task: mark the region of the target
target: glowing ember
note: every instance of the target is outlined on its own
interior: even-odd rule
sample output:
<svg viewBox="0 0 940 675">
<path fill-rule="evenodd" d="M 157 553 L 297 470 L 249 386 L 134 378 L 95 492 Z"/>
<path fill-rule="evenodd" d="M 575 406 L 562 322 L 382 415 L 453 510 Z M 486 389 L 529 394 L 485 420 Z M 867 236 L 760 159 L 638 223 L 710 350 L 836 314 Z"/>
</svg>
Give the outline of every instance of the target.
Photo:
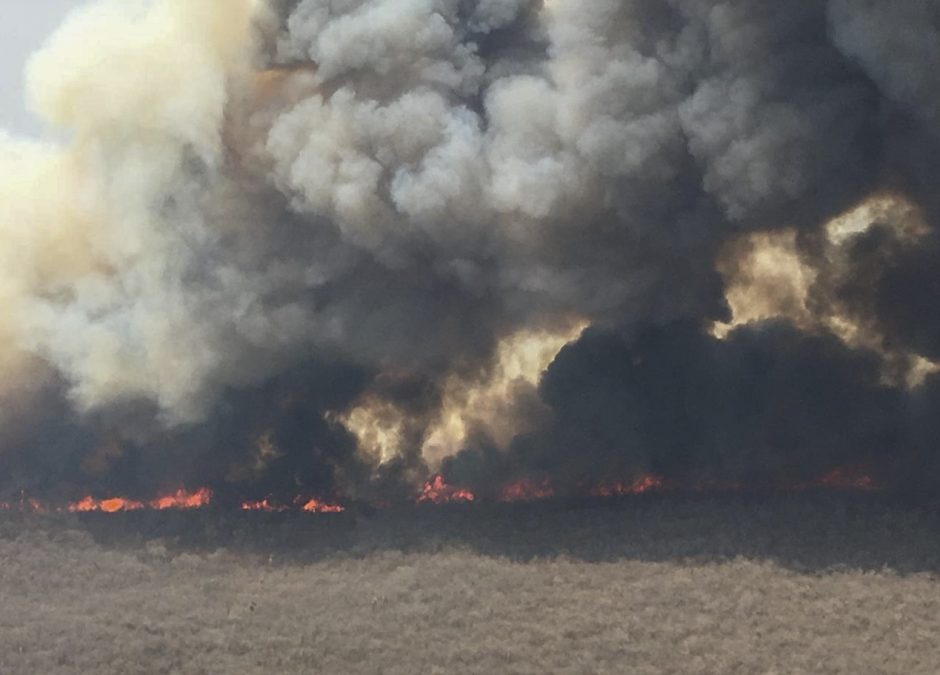
<svg viewBox="0 0 940 675">
<path fill-rule="evenodd" d="M 256 501 L 246 501 L 241 504 L 241 509 L 248 511 L 282 512 L 289 510 L 290 507 L 282 505 L 277 505 L 273 503 L 267 498 Z"/>
<path fill-rule="evenodd" d="M 303 512 L 320 513 L 340 513 L 346 510 L 344 506 L 321 501 L 316 499 L 309 499 L 302 507 Z"/>
<path fill-rule="evenodd" d="M 0 502 L 0 511 L 6 511 L 17 510 L 21 512 L 25 512 L 29 511 L 41 513 L 47 511 L 42 503 L 35 499 L 26 497 L 25 493 L 21 493 L 19 500 L 15 502 Z"/>
<path fill-rule="evenodd" d="M 654 491 L 662 490 L 664 486 L 663 480 L 656 476 L 650 475 L 646 475 L 636 479 L 631 482 L 617 482 L 595 486 L 589 490 L 589 494 L 594 497 L 616 497 L 623 496 L 638 495 Z"/>
<path fill-rule="evenodd" d="M 417 503 L 428 503 L 439 504 L 457 502 L 474 502 L 475 496 L 470 490 L 449 485 L 445 482 L 443 476 L 439 475 L 435 475 L 430 481 L 426 482 L 420 494 L 417 499 Z"/>
<path fill-rule="evenodd" d="M 0 502 L 0 511 L 10 511 L 15 509 L 21 512 L 31 512 L 44 513 L 48 509 L 40 502 L 33 498 L 27 498 L 22 492 L 19 500 L 15 502 Z"/>
<path fill-rule="evenodd" d="M 851 468 L 840 468 L 832 471 L 817 479 L 808 485 L 804 485 L 799 487 L 820 487 L 836 489 L 873 490 L 878 489 L 872 477 L 857 469 Z"/>
<path fill-rule="evenodd" d="M 537 482 L 530 479 L 521 479 L 504 487 L 501 492 L 498 500 L 502 502 L 534 501 L 552 498 L 555 493 L 548 480 Z"/>
<path fill-rule="evenodd" d="M 34 498 L 29 498 L 24 495 L 26 494 L 21 494 L 18 502 L 5 504 L 4 510 L 10 510 L 16 507 L 19 511 L 24 512 L 44 513 L 48 510 L 40 501 Z"/>
<path fill-rule="evenodd" d="M 212 496 L 212 491 L 207 488 L 201 488 L 191 493 L 181 489 L 172 494 L 160 497 L 149 502 L 148 506 L 153 509 L 159 510 L 174 509 L 193 509 L 206 506 L 211 502 Z"/>
</svg>

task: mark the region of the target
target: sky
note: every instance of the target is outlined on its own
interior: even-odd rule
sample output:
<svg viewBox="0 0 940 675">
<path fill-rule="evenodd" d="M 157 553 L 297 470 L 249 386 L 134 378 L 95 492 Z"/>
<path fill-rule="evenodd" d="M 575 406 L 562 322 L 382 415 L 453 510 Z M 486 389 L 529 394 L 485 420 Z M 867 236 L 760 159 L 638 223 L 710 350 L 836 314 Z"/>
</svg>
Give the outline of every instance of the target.
<svg viewBox="0 0 940 675">
<path fill-rule="evenodd" d="M 40 47 L 70 9 L 82 4 L 82 0 L 38 0 L 32 3 L 21 0 L 0 0 L 0 89 L 3 93 L 0 102 L 0 128 L 19 134 L 40 134 L 42 124 L 28 111 L 24 98 L 23 69 L 30 54 Z"/>
</svg>

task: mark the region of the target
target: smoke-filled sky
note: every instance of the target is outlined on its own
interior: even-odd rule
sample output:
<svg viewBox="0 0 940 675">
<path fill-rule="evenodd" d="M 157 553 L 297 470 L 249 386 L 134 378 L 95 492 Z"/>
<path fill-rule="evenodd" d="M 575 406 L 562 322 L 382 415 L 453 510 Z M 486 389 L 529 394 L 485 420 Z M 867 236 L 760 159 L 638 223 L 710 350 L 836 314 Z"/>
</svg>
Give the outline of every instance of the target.
<svg viewBox="0 0 940 675">
<path fill-rule="evenodd" d="M 95 0 L 83 4 L 28 63 L 26 96 L 50 130 L 50 141 L 5 137 L 0 148 L 0 453 L 3 485 L 51 490 L 82 486 L 138 491 L 196 482 L 255 492 L 383 493 L 411 489 L 440 465 L 452 480 L 480 486 L 527 476 L 569 486 L 654 472 L 679 481 L 796 482 L 841 465 L 863 465 L 891 482 L 908 475 L 940 481 L 932 445 L 940 339 L 937 217 L 940 1 L 800 0 L 778 4 L 754 0 Z"/>
<path fill-rule="evenodd" d="M 78 6 L 81 0 L 43 0 L 39 2 L 24 2 L 20 0 L 0 0 L 0 89 L 3 93 L 0 103 L 0 128 L 23 133 L 38 133 L 40 129 L 38 121 L 28 111 L 25 105 L 23 79 L 23 70 L 29 54 L 38 49 L 70 9 Z"/>
</svg>

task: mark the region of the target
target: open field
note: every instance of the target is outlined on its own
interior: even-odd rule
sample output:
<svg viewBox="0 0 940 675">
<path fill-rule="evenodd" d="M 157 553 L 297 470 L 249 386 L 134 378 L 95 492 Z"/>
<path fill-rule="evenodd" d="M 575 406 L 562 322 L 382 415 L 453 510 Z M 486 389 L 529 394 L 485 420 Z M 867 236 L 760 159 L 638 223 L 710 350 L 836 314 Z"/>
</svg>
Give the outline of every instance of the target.
<svg viewBox="0 0 940 675">
<path fill-rule="evenodd" d="M 940 519 L 933 512 L 892 506 L 872 496 L 802 495 L 789 497 L 645 497 L 616 502 L 422 508 L 381 512 L 372 516 L 190 512 L 38 517 L 11 513 L 0 515 L 0 674 L 71 673 L 501 673 L 686 672 L 797 673 L 940 673 Z"/>
</svg>

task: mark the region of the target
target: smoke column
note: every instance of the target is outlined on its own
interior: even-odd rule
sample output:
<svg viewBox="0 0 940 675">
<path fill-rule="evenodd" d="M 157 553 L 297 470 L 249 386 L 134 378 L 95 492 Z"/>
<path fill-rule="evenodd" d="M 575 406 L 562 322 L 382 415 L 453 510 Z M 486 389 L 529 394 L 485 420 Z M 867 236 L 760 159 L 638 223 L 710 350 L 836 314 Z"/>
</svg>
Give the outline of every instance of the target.
<svg viewBox="0 0 940 675">
<path fill-rule="evenodd" d="M 252 494 L 307 492 L 364 496 L 405 494 L 441 465 L 449 479 L 479 488 L 528 475 L 563 486 L 648 472 L 685 480 L 799 481 L 840 465 L 863 464 L 889 482 L 931 489 L 940 477 L 932 443 L 940 386 L 932 360 L 940 358 L 937 170 L 940 3 L 930 0 L 795 0 L 788 2 L 672 0 L 96 0 L 75 11 L 28 64 L 29 99 L 52 132 L 46 142 L 0 138 L 0 490 L 58 494 L 93 488 L 140 495 L 189 483 Z"/>
</svg>

